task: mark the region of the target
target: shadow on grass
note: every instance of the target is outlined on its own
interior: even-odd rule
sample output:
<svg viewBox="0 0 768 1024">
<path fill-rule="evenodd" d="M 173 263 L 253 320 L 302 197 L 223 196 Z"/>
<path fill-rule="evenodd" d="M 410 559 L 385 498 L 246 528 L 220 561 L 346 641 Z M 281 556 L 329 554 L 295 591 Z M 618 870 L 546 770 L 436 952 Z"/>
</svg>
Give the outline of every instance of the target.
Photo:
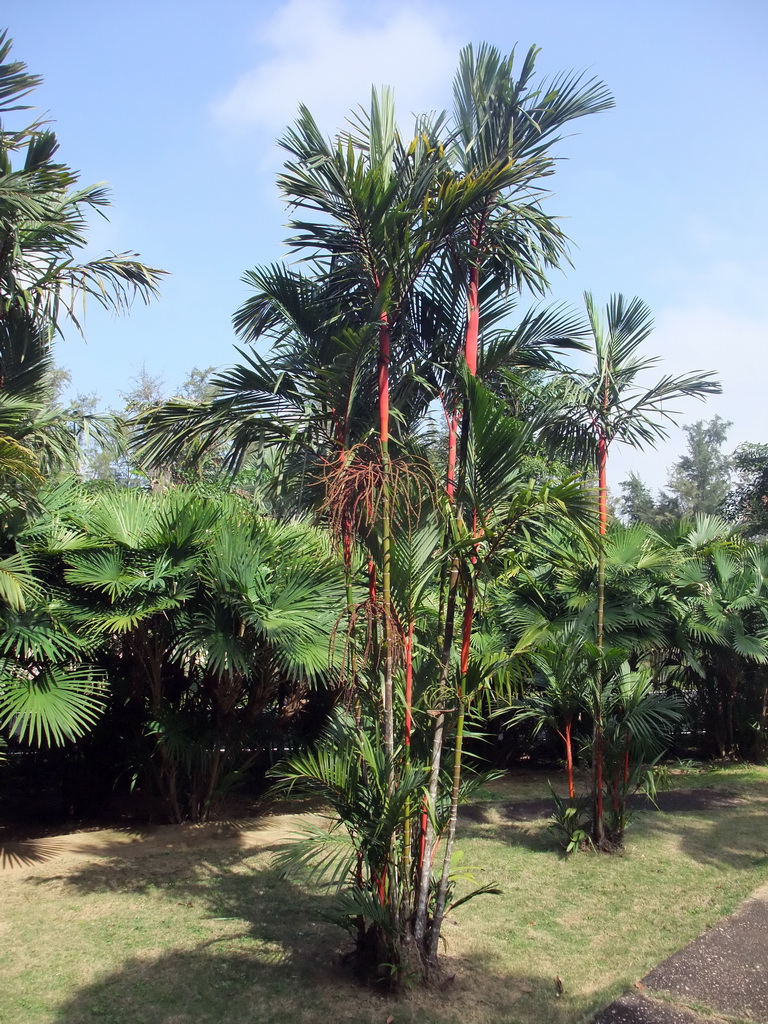
<svg viewBox="0 0 768 1024">
<path fill-rule="evenodd" d="M 293 961 L 280 953 L 240 940 L 239 949 L 225 948 L 222 943 L 207 943 L 191 950 L 171 951 L 155 957 L 133 957 L 122 968 L 79 990 L 58 1008 L 54 1021 L 58 1024 L 81 1024 L 93 1020 L 107 1021 L 111 1024 L 211 1024 L 249 1022 L 282 1024 L 307 1018 L 302 1012 L 308 1003 L 326 1003 L 325 994 L 338 985 L 328 972 L 311 969 L 307 962 Z M 319 1010 L 317 1021 L 334 1020 L 330 998 L 324 1010 Z"/>
<path fill-rule="evenodd" d="M 768 785 L 759 781 L 740 792 L 730 788 L 709 786 L 690 789 L 674 789 L 658 793 L 655 804 L 640 794 L 631 798 L 629 804 L 631 817 L 627 835 L 629 841 L 641 832 L 676 836 L 684 852 L 695 861 L 712 866 L 753 869 L 768 865 Z M 538 800 L 497 803 L 493 808 L 487 804 L 469 804 L 461 809 L 461 836 L 473 839 L 489 839 L 539 852 L 562 853 L 562 849 L 547 827 L 554 807 L 551 800 Z"/>
<path fill-rule="evenodd" d="M 78 1024 L 101 1019 L 113 1024 L 259 1024 L 321 1024 L 332 1021 L 348 1024 L 382 1024 L 390 1018 L 400 1024 L 495 1024 L 499 1021 L 518 1021 L 522 1024 L 577 1024 L 611 1000 L 616 992 L 607 990 L 587 996 L 559 991 L 554 978 L 495 972 L 487 956 L 445 960 L 445 978 L 439 986 L 428 990 L 414 984 L 399 997 L 389 997 L 357 985 L 331 958 L 326 936 L 319 934 L 295 943 L 290 952 L 242 937 L 205 943 L 193 949 L 175 950 L 151 957 L 133 957 L 118 970 L 79 990 L 57 1008 L 53 1024 Z"/>
<path fill-rule="evenodd" d="M 0 843 L 0 870 L 14 869 L 20 867 L 25 867 L 49 861 L 60 855 L 62 851 L 62 844 L 55 841 L 37 840 L 29 840 L 27 841 L 11 841 Z"/>
<path fill-rule="evenodd" d="M 164 937 L 145 955 L 129 959 L 121 969 L 80 991 L 62 1007 L 55 1020 L 74 1024 L 98 1018 L 114 1024 L 197 1024 L 202 1021 L 290 1021 L 298 1012 L 307 991 L 356 986 L 341 968 L 341 955 L 349 946 L 342 931 L 324 919 L 331 908 L 332 897 L 305 891 L 264 862 L 277 847 L 259 849 L 259 864 L 238 849 L 206 849 L 102 861 L 65 875 L 29 881 L 33 884 L 63 883 L 84 894 L 120 893 L 164 899 L 173 914 L 174 905 L 185 907 L 186 921 L 168 933 L 166 941 L 183 945 L 210 929 L 216 936 L 195 946 L 155 955 Z"/>
<path fill-rule="evenodd" d="M 555 856 L 564 852 L 548 829 L 546 822 L 527 822 L 498 823 L 491 825 L 466 825 L 460 830 L 459 839 L 478 839 L 494 841 L 507 846 L 518 846 L 536 853 L 551 853 Z"/>
<path fill-rule="evenodd" d="M 83 895 L 117 893 L 148 897 L 153 905 L 158 899 L 186 920 L 148 938 L 147 952 L 136 955 L 135 946 L 129 960 L 58 1003 L 53 1024 L 81 1024 L 98 1019 L 118 1024 L 262 1024 L 318 1024 L 336 1020 L 350 1024 L 382 1024 L 392 1015 L 398 1024 L 480 1024 L 517 1019 L 528 1024 L 545 1020 L 560 1024 L 582 1021 L 587 1010 L 610 1000 L 611 992 L 590 997 L 557 993 L 554 977 L 524 976 L 503 970 L 491 951 L 458 957 L 460 930 L 452 923 L 446 928 L 445 986 L 428 992 L 416 985 L 397 1001 L 359 985 L 342 961 L 353 940 L 326 919 L 333 898 L 321 892 L 309 892 L 271 867 L 270 856 L 278 848 L 276 844 L 250 857 L 238 849 L 210 849 L 101 860 L 53 878 L 29 878 L 24 885 L 45 886 L 49 881 L 70 886 Z M 109 941 L 114 942 L 124 926 L 129 932 L 133 921 L 115 917 Z M 485 836 L 508 834 L 509 826 L 478 826 Z M 213 937 L 200 940 L 209 929 Z M 158 952 L 166 944 L 177 947 Z"/>
<path fill-rule="evenodd" d="M 445 971 L 456 978 L 443 989 L 429 994 L 415 988 L 396 1004 L 372 990 L 362 990 L 340 964 L 352 941 L 322 917 L 330 909 L 331 897 L 308 892 L 270 867 L 269 858 L 276 845 L 251 852 L 231 845 L 187 850 L 177 847 L 140 858 L 113 856 L 54 878 L 84 894 L 113 892 L 161 896 L 170 905 L 183 904 L 198 927 L 162 938 L 143 954 L 131 957 L 119 968 L 82 988 L 58 1006 L 53 1024 L 80 1024 L 99 1019 L 115 1024 L 264 1024 L 316 1024 L 335 1020 L 352 1024 L 382 1024 L 391 1015 L 398 1024 L 485 1024 L 492 1021 L 519 1021 L 523 1024 L 576 1024 L 617 995 L 622 986 L 605 987 L 588 995 L 569 993 L 567 977 L 562 997 L 556 993 L 554 978 L 503 971 L 491 952 L 456 958 L 450 929 Z M 639 813 L 630 834 L 640 844 L 653 833 L 672 836 L 689 858 L 711 866 L 754 870 L 765 865 L 768 852 L 768 820 L 763 803 L 720 801 L 717 805 L 689 813 Z M 558 855 L 558 847 L 543 821 L 490 820 L 486 813 L 463 821 L 461 835 Z M 214 921 L 215 938 L 198 941 Z M 47 880 L 29 878 L 27 885 L 44 885 Z M 158 952 L 166 943 L 184 947 Z"/>
<path fill-rule="evenodd" d="M 763 803 L 740 801 L 733 806 L 722 805 L 713 810 L 684 814 L 678 812 L 644 813 L 637 817 L 638 830 L 675 837 L 684 853 L 693 860 L 708 866 L 752 870 L 768 867 L 768 807 Z"/>
</svg>

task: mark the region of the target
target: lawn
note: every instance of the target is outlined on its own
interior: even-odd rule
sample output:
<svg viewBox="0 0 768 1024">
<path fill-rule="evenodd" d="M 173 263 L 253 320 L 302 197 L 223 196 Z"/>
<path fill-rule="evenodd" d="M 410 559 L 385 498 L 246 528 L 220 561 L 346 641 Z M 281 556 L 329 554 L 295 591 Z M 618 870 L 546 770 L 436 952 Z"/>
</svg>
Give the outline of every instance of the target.
<svg viewBox="0 0 768 1024">
<path fill-rule="evenodd" d="M 461 907 L 446 928 L 444 989 L 427 995 L 416 987 L 396 1001 L 359 988 L 344 973 L 339 958 L 348 946 L 345 936 L 321 919 L 329 897 L 279 876 L 270 864 L 281 830 L 164 829 L 142 839 L 125 834 L 73 837 L 52 858 L 4 872 L 3 914 L 0 923 L 0 1020 L 23 1024 L 222 1024 L 318 1024 L 328 1022 L 416 1024 L 498 1024 L 577 1024 L 720 918 L 768 878 L 768 768 L 732 768 L 673 776 L 675 789 L 711 788 L 740 798 L 687 812 L 637 814 L 621 856 L 559 855 L 543 820 L 514 821 L 509 804 L 541 797 L 546 789 L 540 777 L 513 777 L 491 786 L 463 821 L 460 845 L 463 866 L 472 868 L 473 884 L 496 882 L 504 891 Z"/>
</svg>

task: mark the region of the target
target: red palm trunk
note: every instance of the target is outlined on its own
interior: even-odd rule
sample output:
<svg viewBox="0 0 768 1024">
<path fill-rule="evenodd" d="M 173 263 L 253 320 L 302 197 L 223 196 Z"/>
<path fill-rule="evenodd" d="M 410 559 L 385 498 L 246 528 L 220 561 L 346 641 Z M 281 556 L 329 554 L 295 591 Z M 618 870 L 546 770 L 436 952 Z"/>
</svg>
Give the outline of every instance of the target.
<svg viewBox="0 0 768 1024">
<path fill-rule="evenodd" d="M 479 270 L 477 266 L 472 266 L 469 273 L 468 298 L 468 318 L 465 345 L 465 357 L 468 368 L 472 376 L 476 376 L 477 369 L 479 334 Z M 478 242 L 472 242 L 476 246 Z"/>
<path fill-rule="evenodd" d="M 474 604 L 474 589 L 470 584 L 466 599 L 463 624 L 460 670 L 462 681 L 466 678 L 469 665 L 471 632 L 472 627 Z"/>
<path fill-rule="evenodd" d="M 390 352 L 390 331 L 387 314 L 383 312 L 380 317 L 379 340 L 378 381 L 379 434 L 382 451 L 387 454 L 389 435 L 389 378 Z"/>
<path fill-rule="evenodd" d="M 385 750 L 390 761 L 389 778 L 390 793 L 394 788 L 394 703 L 393 680 L 393 655 L 391 635 L 391 514 L 389 436 L 389 422 L 390 410 L 389 399 L 390 327 L 387 312 L 380 313 L 378 376 L 379 435 L 381 455 L 383 507 L 382 518 L 382 646 L 381 650 L 384 672 L 383 698 Z M 380 282 L 376 279 L 377 289 Z"/>
<path fill-rule="evenodd" d="M 566 763 L 569 797 L 572 801 L 575 797 L 574 775 L 572 749 L 572 722 L 568 720 L 565 726 Z"/>
</svg>

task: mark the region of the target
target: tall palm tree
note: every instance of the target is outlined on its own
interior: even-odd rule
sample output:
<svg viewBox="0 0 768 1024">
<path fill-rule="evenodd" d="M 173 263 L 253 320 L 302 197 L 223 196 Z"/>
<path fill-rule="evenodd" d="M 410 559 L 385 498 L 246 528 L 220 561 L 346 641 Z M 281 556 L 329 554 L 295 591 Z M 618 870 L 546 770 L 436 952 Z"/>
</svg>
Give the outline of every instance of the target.
<svg viewBox="0 0 768 1024">
<path fill-rule="evenodd" d="M 484 44 L 476 51 L 471 44 L 462 50 L 454 83 L 455 158 L 461 175 L 470 178 L 502 165 L 508 170 L 503 187 L 487 194 L 481 206 L 467 219 L 464 247 L 451 250 L 465 280 L 468 313 L 466 331 L 465 358 L 471 373 L 477 369 L 480 320 L 480 282 L 485 273 L 494 279 L 497 287 L 530 288 L 542 294 L 547 288 L 546 271 L 559 265 L 567 254 L 567 241 L 556 219 L 543 211 L 541 201 L 546 192 L 541 182 L 555 171 L 553 151 L 567 122 L 613 107 L 613 98 L 603 82 L 567 72 L 549 81 L 536 82 L 535 62 L 539 49 L 530 47 L 516 76 L 514 49 L 506 58 L 494 47 Z"/>
<path fill-rule="evenodd" d="M 54 410 L 51 348 L 53 337 L 67 318 L 80 328 L 78 301 L 84 306 L 87 296 L 110 310 L 123 311 L 137 295 L 148 301 L 156 293 L 161 273 L 124 254 L 110 254 L 93 260 L 79 261 L 79 253 L 87 244 L 87 217 L 94 211 L 101 213 L 109 204 L 109 192 L 103 185 L 77 188 L 78 174 L 56 160 L 58 140 L 44 122 L 35 122 L 17 129 L 8 128 L 5 116 L 26 109 L 22 101 L 42 80 L 28 73 L 24 63 L 10 60 L 11 42 L 4 31 L 0 36 L 0 174 L 0 437 L 9 467 L 20 482 L 37 482 L 60 464 L 74 465 L 77 447 L 62 415 Z M 6 479 L 11 475 L 3 468 L 3 459 L 0 469 Z"/>
<path fill-rule="evenodd" d="M 712 372 L 697 372 L 676 377 L 665 376 L 649 387 L 642 382 L 643 374 L 658 363 L 658 358 L 641 356 L 639 350 L 651 333 L 653 325 L 650 309 L 637 297 L 628 301 L 619 293 L 610 298 L 603 317 L 590 294 L 586 292 L 585 301 L 594 347 L 594 367 L 584 370 L 567 369 L 553 381 L 551 391 L 552 402 L 542 433 L 556 449 L 563 451 L 580 464 L 596 468 L 598 479 L 598 521 L 600 538 L 597 581 L 597 645 L 602 649 L 604 637 L 605 585 L 605 553 L 603 540 L 608 526 L 607 493 L 607 464 L 610 447 L 617 442 L 639 448 L 655 444 L 667 435 L 667 425 L 677 423 L 679 412 L 668 404 L 689 397 L 701 399 L 722 391 Z M 599 713 L 595 719 L 593 754 L 594 839 L 599 846 L 603 842 L 602 724 Z"/>
<path fill-rule="evenodd" d="M 512 158 L 510 142 L 502 155 L 466 173 L 458 172 L 441 121 L 419 121 L 412 141 L 403 140 L 396 128 L 391 95 L 373 93 L 371 109 L 331 142 L 324 138 L 306 108 L 281 141 L 288 159 L 278 182 L 294 212 L 288 244 L 310 270 L 256 270 L 249 278 L 257 291 L 235 317 L 239 335 L 249 343 L 266 336 L 277 342 L 272 360 L 247 355 L 247 363 L 218 378 L 219 396 L 205 407 L 175 405 L 149 419 L 148 444 L 158 458 L 182 446 L 181 429 L 202 428 L 206 444 L 231 439 L 233 465 L 258 436 L 299 446 L 309 462 L 325 460 L 326 495 L 321 507 L 339 536 L 348 569 L 348 617 L 352 631 L 364 604 L 370 636 L 359 648 L 371 657 L 351 672 L 360 700 L 346 726 L 358 730 L 348 763 L 363 761 L 367 773 L 386 773 L 385 794 L 393 807 L 403 781 L 419 768 L 408 752 L 413 721 L 426 725 L 427 813 L 414 806 L 410 789 L 371 877 L 354 882 L 379 902 L 371 919 L 398 977 L 406 947 L 417 948 L 425 975 L 435 969 L 443 915 L 449 906 L 450 870 L 462 769 L 462 737 L 466 700 L 456 673 L 456 634 L 461 633 L 459 676 L 466 679 L 477 576 L 527 530 L 534 532 L 574 508 L 586 518 L 583 489 L 573 483 L 550 489 L 532 486 L 523 470 L 523 453 L 532 436 L 477 378 L 466 354 L 466 279 L 472 258 L 470 230 L 500 198 L 525 188 L 526 175 L 549 167 L 544 156 Z M 415 457 L 411 428 L 443 389 L 464 409 L 453 508 L 449 510 L 422 459 Z M 436 628 L 412 641 L 430 641 L 432 654 L 419 659 L 419 668 L 439 673 L 433 688 L 408 680 L 412 625 L 418 630 L 417 597 L 416 549 L 447 567 Z M 516 337 L 498 335 L 489 356 L 489 371 L 500 371 L 517 351 L 571 331 L 557 315 L 546 319 L 532 315 Z M 503 308 L 492 296 L 507 279 L 491 273 L 478 286 L 487 304 L 489 328 Z M 435 547 L 419 546 L 420 511 L 428 509 L 439 525 Z M 368 731 L 384 742 L 384 757 L 369 763 L 361 747 Z M 413 692 L 431 690 L 431 715 L 410 715 Z M 369 569 L 367 599 L 357 599 L 359 553 Z M 521 213 L 505 240 L 522 248 L 527 237 Z M 537 241 L 520 258 L 520 268 L 545 260 Z M 396 701 L 399 660 L 405 668 L 405 701 Z M 455 614 L 461 592 L 466 596 L 463 621 Z M 493 222 L 515 219 L 511 206 Z M 527 115 L 533 118 L 534 95 L 529 90 Z M 442 835 L 441 863 L 432 865 Z M 175 423 L 171 442 L 162 432 Z M 529 229 L 537 216 L 531 201 Z M 555 105 L 555 92 L 540 101 Z"/>
</svg>

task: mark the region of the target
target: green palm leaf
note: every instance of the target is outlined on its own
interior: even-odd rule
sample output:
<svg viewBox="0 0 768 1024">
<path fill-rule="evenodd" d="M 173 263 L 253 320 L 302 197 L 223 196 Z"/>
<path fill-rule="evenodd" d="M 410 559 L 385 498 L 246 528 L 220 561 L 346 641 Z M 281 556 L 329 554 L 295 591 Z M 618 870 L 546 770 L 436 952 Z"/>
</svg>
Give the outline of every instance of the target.
<svg viewBox="0 0 768 1024">
<path fill-rule="evenodd" d="M 5 659 L 0 668 L 0 729 L 7 729 L 16 737 L 29 743 L 58 745 L 82 735 L 94 724 L 104 707 L 105 681 L 98 671 L 82 668 L 49 667 L 46 671 L 35 675 L 22 675 L 15 664 Z"/>
</svg>

